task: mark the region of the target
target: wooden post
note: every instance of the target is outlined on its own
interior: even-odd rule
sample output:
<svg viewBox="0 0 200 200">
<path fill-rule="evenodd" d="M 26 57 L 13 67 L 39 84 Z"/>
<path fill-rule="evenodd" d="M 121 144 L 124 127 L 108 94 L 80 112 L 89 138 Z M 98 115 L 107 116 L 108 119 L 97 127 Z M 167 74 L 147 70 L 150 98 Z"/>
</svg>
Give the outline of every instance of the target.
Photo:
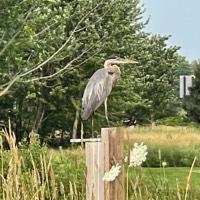
<svg viewBox="0 0 200 200">
<path fill-rule="evenodd" d="M 119 128 L 103 128 L 101 131 L 101 138 L 77 139 L 72 139 L 71 142 L 85 142 L 86 162 L 87 173 L 86 176 L 86 200 L 125 200 L 124 175 L 124 167 L 123 165 L 124 161 L 124 157 L 123 153 L 124 149 L 124 142 L 123 131 Z M 119 175 L 114 182 L 103 182 L 103 177 L 106 171 L 109 171 L 113 165 L 116 165 L 117 163 L 121 165 L 121 171 Z"/>
<path fill-rule="evenodd" d="M 86 200 L 104 200 L 104 183 L 102 179 L 102 178 L 104 175 L 104 167 L 103 163 L 104 159 L 104 151 L 102 147 L 102 143 L 100 142 L 86 142 L 85 148 L 86 154 L 86 168 L 87 172 L 86 173 Z"/>
<path fill-rule="evenodd" d="M 86 164 L 86 200 L 104 200 L 104 183 L 102 177 L 103 179 L 104 173 L 104 150 L 102 145 L 101 138 L 88 138 L 86 139 L 71 139 L 70 142 L 73 143 L 85 143 Z"/>
<path fill-rule="evenodd" d="M 104 200 L 124 200 L 125 198 L 124 173 L 124 152 L 123 154 L 124 148 L 124 142 L 123 131 L 118 128 L 103 128 L 101 133 L 102 139 L 102 143 L 104 151 L 104 172 L 109 171 L 111 167 L 117 163 L 121 165 L 121 172 L 115 181 L 107 183 L 105 181 L 104 186 Z"/>
</svg>

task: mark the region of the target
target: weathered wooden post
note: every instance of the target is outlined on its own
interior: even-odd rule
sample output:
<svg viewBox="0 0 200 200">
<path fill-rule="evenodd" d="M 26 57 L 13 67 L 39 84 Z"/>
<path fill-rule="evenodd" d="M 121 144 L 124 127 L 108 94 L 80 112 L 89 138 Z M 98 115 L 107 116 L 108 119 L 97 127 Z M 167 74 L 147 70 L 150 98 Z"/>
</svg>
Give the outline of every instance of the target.
<svg viewBox="0 0 200 200">
<path fill-rule="evenodd" d="M 102 141 L 101 141 L 104 151 L 104 173 L 109 170 L 112 166 L 113 165 L 117 164 L 117 163 L 121 165 L 121 172 L 115 181 L 111 182 L 104 183 L 104 200 L 124 200 L 125 196 L 124 179 L 124 155 L 123 150 L 124 152 L 124 139 L 123 132 L 121 128 L 103 128 L 101 133 Z"/>
<path fill-rule="evenodd" d="M 125 196 L 124 179 L 124 166 L 123 168 L 124 158 L 123 152 L 124 146 L 124 142 L 123 131 L 119 128 L 103 128 L 101 131 L 101 138 L 82 139 L 82 142 L 85 142 L 86 162 L 87 173 L 86 178 L 86 200 L 124 200 Z M 112 166 L 117 164 L 117 163 L 121 165 L 121 172 L 115 181 L 111 182 L 103 182 L 103 177 L 106 171 L 109 171 Z M 71 142 L 81 142 L 81 139 L 72 139 Z"/>
<path fill-rule="evenodd" d="M 86 142 L 85 146 L 86 158 L 86 200 L 103 200 L 104 198 L 104 184 L 102 178 L 104 174 L 104 167 L 103 163 L 104 159 L 104 151 L 102 147 L 102 143 L 100 139 L 99 141 L 91 142 Z"/>
</svg>

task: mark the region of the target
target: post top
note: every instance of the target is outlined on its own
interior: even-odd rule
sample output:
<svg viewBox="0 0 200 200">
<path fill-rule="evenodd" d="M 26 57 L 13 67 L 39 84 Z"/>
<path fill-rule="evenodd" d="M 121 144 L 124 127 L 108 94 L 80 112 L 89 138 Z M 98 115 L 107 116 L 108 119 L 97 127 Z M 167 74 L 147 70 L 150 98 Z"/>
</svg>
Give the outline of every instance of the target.
<svg viewBox="0 0 200 200">
<path fill-rule="evenodd" d="M 87 142 L 101 142 L 101 138 L 87 138 L 83 139 L 70 139 L 71 144 L 72 143 L 76 143 Z"/>
</svg>

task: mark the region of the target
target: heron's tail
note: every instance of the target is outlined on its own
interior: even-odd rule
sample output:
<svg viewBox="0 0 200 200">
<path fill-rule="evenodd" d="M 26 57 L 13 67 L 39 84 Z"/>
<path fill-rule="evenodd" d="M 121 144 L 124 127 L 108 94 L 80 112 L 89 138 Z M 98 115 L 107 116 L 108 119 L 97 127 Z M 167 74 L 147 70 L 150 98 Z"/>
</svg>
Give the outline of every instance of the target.
<svg viewBox="0 0 200 200">
<path fill-rule="evenodd" d="M 91 107 L 87 107 L 83 109 L 81 115 L 82 120 L 87 120 L 89 118 L 93 111 Z"/>
</svg>

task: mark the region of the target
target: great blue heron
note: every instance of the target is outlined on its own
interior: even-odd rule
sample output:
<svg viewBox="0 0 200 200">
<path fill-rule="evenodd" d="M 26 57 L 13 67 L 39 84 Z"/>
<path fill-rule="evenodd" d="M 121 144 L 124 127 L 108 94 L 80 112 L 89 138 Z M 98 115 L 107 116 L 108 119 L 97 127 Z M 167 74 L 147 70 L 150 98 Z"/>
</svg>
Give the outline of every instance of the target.
<svg viewBox="0 0 200 200">
<path fill-rule="evenodd" d="M 110 122 L 108 121 L 107 110 L 107 98 L 111 92 L 112 90 L 113 84 L 116 80 L 120 78 L 121 73 L 120 69 L 116 64 L 136 63 L 138 62 L 126 59 L 118 58 L 119 57 L 112 59 L 105 60 L 104 67 L 96 71 L 89 80 L 84 92 L 82 100 L 82 111 L 81 116 L 82 120 L 86 120 L 91 116 L 94 111 L 96 111 L 99 106 L 104 102 L 105 102 L 105 113 L 107 122 Z"/>
</svg>

